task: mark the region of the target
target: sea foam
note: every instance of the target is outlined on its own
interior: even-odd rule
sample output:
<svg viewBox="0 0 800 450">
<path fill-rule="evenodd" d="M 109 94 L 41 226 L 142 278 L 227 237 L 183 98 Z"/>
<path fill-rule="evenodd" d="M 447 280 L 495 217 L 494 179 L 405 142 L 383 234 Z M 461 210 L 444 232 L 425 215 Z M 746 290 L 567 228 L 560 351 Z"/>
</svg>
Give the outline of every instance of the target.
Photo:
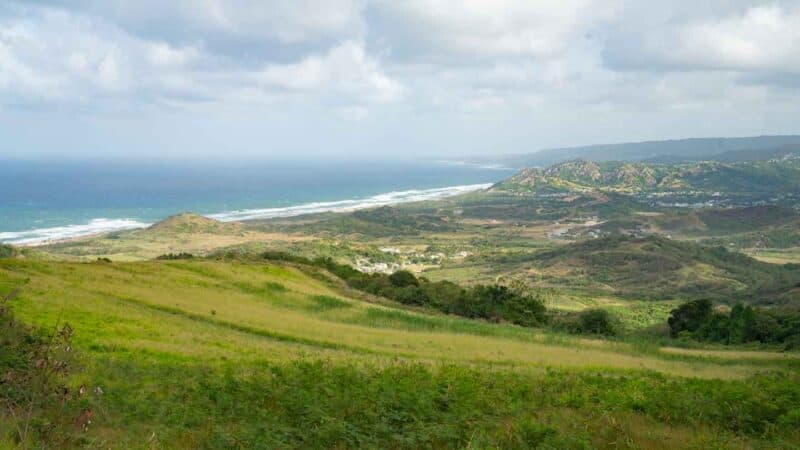
<svg viewBox="0 0 800 450">
<path fill-rule="evenodd" d="M 221 221 L 236 221 L 260 219 L 278 218 L 325 212 L 347 212 L 362 209 L 416 201 L 434 200 L 491 187 L 489 183 L 420 190 L 395 191 L 365 198 L 326 202 L 316 202 L 287 207 L 256 209 L 248 209 L 208 215 L 208 217 Z"/>
<path fill-rule="evenodd" d="M 149 226 L 150 224 L 127 218 L 114 219 L 100 218 L 96 218 L 85 224 L 34 229 L 32 230 L 9 232 L 0 232 L 0 242 L 25 245 L 40 244 L 84 236 L 123 230 L 141 228 Z"/>
<path fill-rule="evenodd" d="M 475 184 L 429 189 L 398 191 L 380 194 L 365 198 L 325 202 L 316 202 L 287 207 L 239 210 L 205 215 L 208 217 L 225 222 L 260 219 L 279 218 L 326 212 L 347 212 L 362 209 L 409 202 L 433 200 L 478 190 L 489 188 L 492 184 Z M 43 228 L 22 231 L 0 232 L 0 242 L 21 245 L 38 245 L 85 236 L 147 227 L 152 224 L 129 218 L 110 219 L 106 218 L 96 218 L 85 224 Z"/>
</svg>

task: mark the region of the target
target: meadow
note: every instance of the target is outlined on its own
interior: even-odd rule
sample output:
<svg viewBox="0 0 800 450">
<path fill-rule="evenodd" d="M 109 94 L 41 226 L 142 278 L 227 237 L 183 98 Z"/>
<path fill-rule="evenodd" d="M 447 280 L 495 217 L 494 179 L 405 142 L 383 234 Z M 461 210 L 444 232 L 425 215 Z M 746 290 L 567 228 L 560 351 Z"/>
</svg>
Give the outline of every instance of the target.
<svg viewBox="0 0 800 450">
<path fill-rule="evenodd" d="M 198 260 L 81 263 L 22 259 L 0 259 L 0 295 L 20 288 L 11 306 L 17 319 L 49 331 L 67 322 L 74 331 L 72 343 L 79 358 L 67 381 L 70 386 L 101 387 L 102 395 L 94 392 L 46 411 L 49 423 L 62 424 L 63 433 L 55 434 L 40 424 L 40 432 L 67 447 L 197 448 L 202 447 L 281 448 L 676 448 L 791 448 L 799 444 L 800 394 L 797 375 L 800 359 L 795 353 L 676 349 L 641 344 L 574 337 L 545 331 L 426 313 L 384 301 L 354 295 L 333 278 L 277 263 Z M 95 413 L 92 426 L 85 432 L 74 430 L 73 419 L 87 404 Z M 15 436 L 8 426 L 0 442 L 12 446 Z"/>
</svg>

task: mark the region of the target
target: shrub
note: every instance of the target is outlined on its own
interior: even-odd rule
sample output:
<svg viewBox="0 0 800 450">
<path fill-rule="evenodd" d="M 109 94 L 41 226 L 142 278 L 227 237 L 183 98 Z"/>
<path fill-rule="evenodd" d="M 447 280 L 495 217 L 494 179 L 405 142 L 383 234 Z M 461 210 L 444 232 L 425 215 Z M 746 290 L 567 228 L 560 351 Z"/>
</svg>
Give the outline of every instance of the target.
<svg viewBox="0 0 800 450">
<path fill-rule="evenodd" d="M 601 309 L 587 309 L 579 313 L 578 318 L 578 329 L 580 333 L 589 334 L 612 336 L 617 333 L 617 327 L 613 318 L 607 310 Z"/>
<path fill-rule="evenodd" d="M 171 253 L 160 255 L 155 259 L 162 260 L 178 260 L 193 259 L 194 255 L 190 253 L 181 252 L 176 254 Z"/>
<path fill-rule="evenodd" d="M 419 286 L 420 282 L 412 273 L 406 270 L 399 270 L 390 275 L 389 279 L 394 286 L 401 288 L 409 286 Z"/>
<path fill-rule="evenodd" d="M 0 244 L 0 258 L 9 258 L 15 256 L 16 252 L 14 248 L 14 247 L 11 246 L 6 244 Z"/>
<path fill-rule="evenodd" d="M 74 407 L 71 398 L 84 395 L 79 389 L 77 395 L 72 395 L 65 384 L 74 361 L 70 344 L 72 330 L 67 324 L 50 334 L 23 325 L 14 318 L 9 303 L 17 293 L 13 293 L 0 300 L 0 418 L 7 416 L 7 421 L 14 425 L 15 438 L 23 449 L 35 442 L 43 448 L 51 446 L 60 448 L 69 435 L 65 432 L 73 422 Z M 85 399 L 82 399 L 83 412 L 76 423 L 81 428 L 88 427 L 87 418 L 92 414 Z"/>
<path fill-rule="evenodd" d="M 672 311 L 668 321 L 670 329 L 670 336 L 674 338 L 678 337 L 680 333 L 684 331 L 693 332 L 697 330 L 708 321 L 712 313 L 712 305 L 710 300 L 703 299 L 688 302 L 681 305 Z"/>
</svg>

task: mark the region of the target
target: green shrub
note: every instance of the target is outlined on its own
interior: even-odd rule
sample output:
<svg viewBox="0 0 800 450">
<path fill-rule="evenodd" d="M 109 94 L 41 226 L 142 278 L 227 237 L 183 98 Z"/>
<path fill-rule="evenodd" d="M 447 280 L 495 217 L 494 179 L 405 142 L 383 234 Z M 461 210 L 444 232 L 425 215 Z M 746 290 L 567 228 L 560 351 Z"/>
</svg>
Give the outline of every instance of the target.
<svg viewBox="0 0 800 450">
<path fill-rule="evenodd" d="M 72 427 L 84 428 L 89 426 L 80 418 L 92 415 L 88 400 L 80 390 L 75 393 L 65 384 L 76 360 L 71 350 L 72 329 L 67 325 L 47 333 L 24 325 L 15 319 L 9 304 L 17 292 L 0 298 L 0 420 L 0 424 L 13 424 L 13 437 L 20 448 L 27 448 L 33 444 L 37 447 L 62 447 L 71 436 Z M 79 415 L 80 407 L 84 410 L 76 423 L 74 418 Z M 7 434 L 0 430 L 0 441 Z"/>
<path fill-rule="evenodd" d="M 16 254 L 15 248 L 11 246 L 6 244 L 0 244 L 0 258 L 9 258 L 15 256 Z"/>
<path fill-rule="evenodd" d="M 676 338 L 684 331 L 693 332 L 697 330 L 708 321 L 712 313 L 712 305 L 710 300 L 704 299 L 700 299 L 684 303 L 672 311 L 668 321 L 671 337 Z"/>
<path fill-rule="evenodd" d="M 578 318 L 578 332 L 585 334 L 592 334 L 597 335 L 612 336 L 617 333 L 617 327 L 615 321 L 609 312 L 603 309 L 587 309 L 579 313 Z"/>
</svg>

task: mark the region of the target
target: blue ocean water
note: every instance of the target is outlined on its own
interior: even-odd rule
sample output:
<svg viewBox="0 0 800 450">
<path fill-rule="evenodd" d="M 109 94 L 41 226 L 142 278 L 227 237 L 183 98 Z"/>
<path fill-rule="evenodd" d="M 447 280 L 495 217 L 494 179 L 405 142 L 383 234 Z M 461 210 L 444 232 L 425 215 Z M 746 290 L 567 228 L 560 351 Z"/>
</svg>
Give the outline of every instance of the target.
<svg viewBox="0 0 800 450">
<path fill-rule="evenodd" d="M 142 227 L 179 212 L 190 211 L 223 220 L 240 220 L 252 218 L 286 216 L 329 210 L 348 210 L 362 207 L 441 197 L 478 188 L 483 185 L 501 180 L 513 173 L 513 169 L 442 162 L 348 161 L 229 163 L 170 163 L 106 161 L 45 162 L 0 160 L 0 241 L 15 243 L 34 243 L 120 229 Z"/>
</svg>

